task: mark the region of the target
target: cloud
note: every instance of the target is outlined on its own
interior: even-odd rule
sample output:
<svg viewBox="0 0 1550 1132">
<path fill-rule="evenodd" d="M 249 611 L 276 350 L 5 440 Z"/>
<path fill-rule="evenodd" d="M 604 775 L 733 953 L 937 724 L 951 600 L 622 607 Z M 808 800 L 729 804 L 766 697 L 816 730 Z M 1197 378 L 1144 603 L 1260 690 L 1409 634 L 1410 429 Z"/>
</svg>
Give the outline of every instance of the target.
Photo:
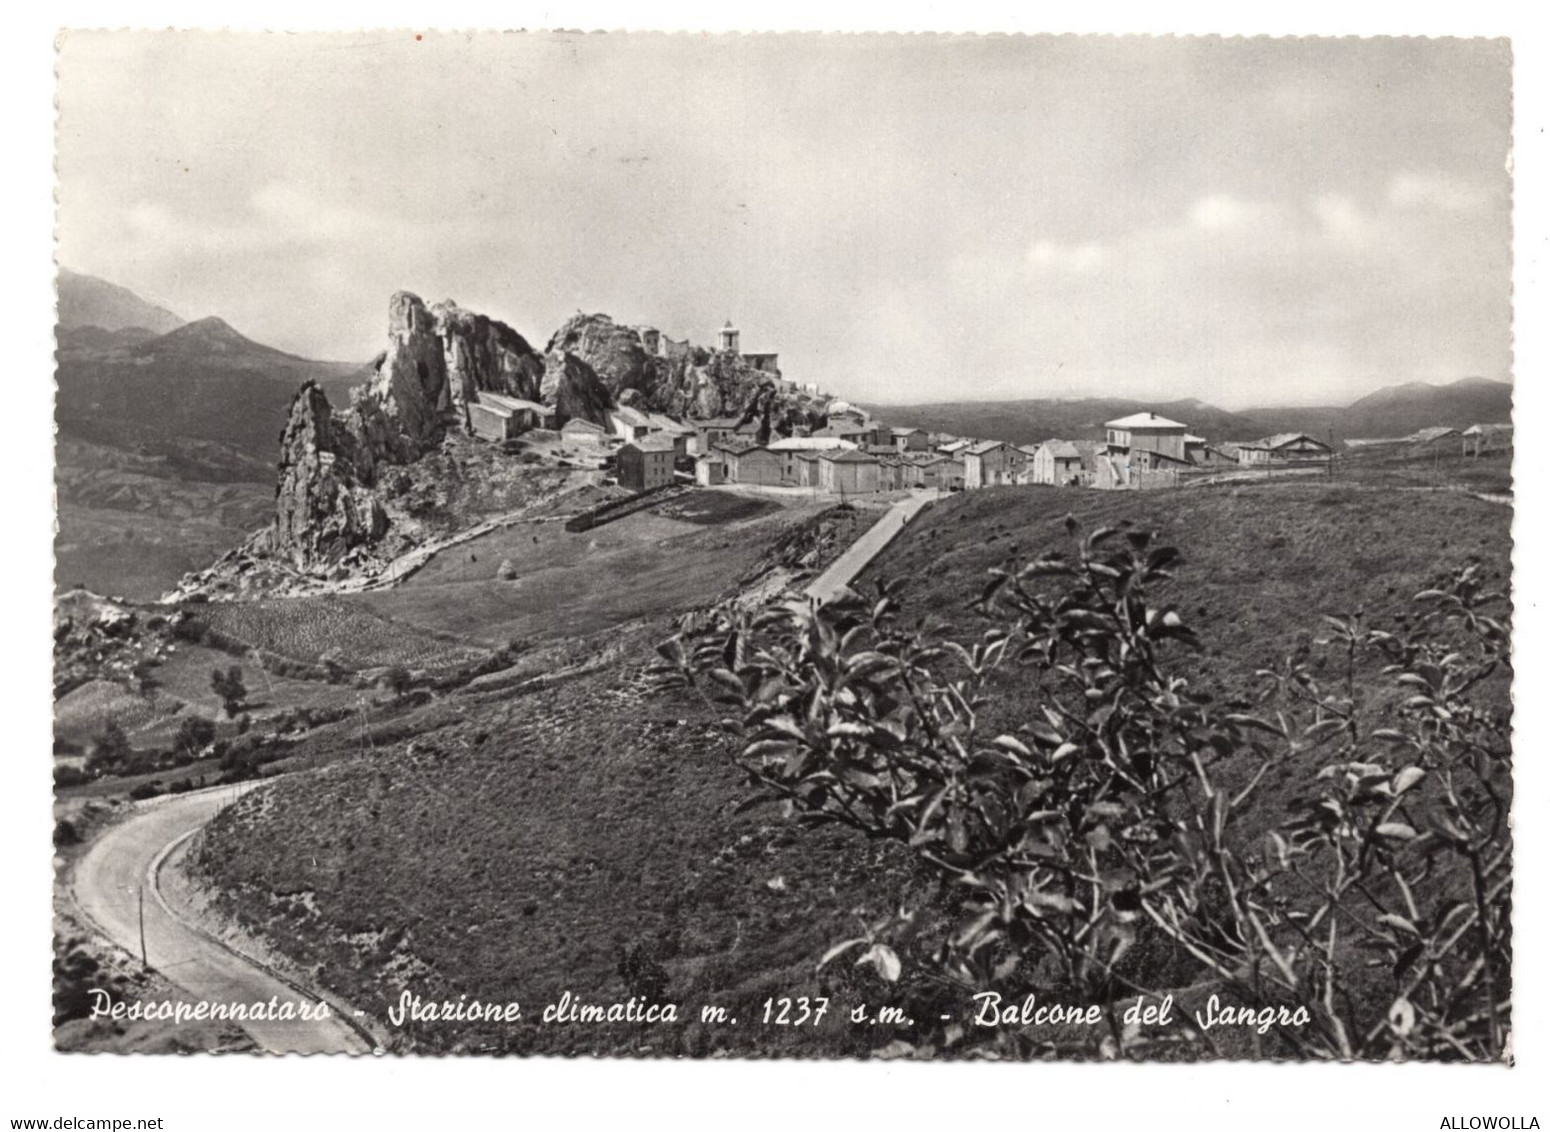
<svg viewBox="0 0 1550 1132">
<path fill-rule="evenodd" d="M 1387 197 L 1390 204 L 1403 208 L 1431 208 L 1451 212 L 1476 212 L 1487 206 L 1491 195 L 1480 186 L 1472 185 L 1459 178 L 1437 173 L 1405 173 L 1395 176 L 1389 183 Z"/>
<path fill-rule="evenodd" d="M 1246 202 L 1228 194 L 1213 194 L 1197 202 L 1190 210 L 1190 220 L 1196 227 L 1213 232 L 1242 230 L 1263 219 L 1266 212 L 1264 206 L 1254 202 Z"/>
<path fill-rule="evenodd" d="M 1036 270 L 1045 269 L 1081 273 L 1093 272 L 1103 264 L 1106 251 L 1099 242 L 1090 241 L 1068 246 L 1044 238 L 1034 242 L 1029 251 L 1028 262 Z"/>
</svg>

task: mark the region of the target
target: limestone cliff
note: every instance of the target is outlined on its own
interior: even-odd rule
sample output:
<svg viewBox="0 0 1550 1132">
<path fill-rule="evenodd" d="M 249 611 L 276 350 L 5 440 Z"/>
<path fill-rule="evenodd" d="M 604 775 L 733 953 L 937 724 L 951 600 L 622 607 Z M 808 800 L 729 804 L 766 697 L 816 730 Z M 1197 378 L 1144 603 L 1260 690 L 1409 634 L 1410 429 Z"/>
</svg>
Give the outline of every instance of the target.
<svg viewBox="0 0 1550 1132">
<path fill-rule="evenodd" d="M 577 417 L 609 430 L 608 410 L 614 405 L 614 399 L 594 369 L 576 355 L 562 351 L 553 351 L 545 359 L 546 366 L 538 397 L 546 404 L 553 405 L 558 416 L 566 421 Z"/>
<path fill-rule="evenodd" d="M 381 540 L 398 512 L 385 507 L 381 484 L 387 469 L 417 464 L 441 447 L 448 434 L 470 430 L 469 405 L 491 391 L 551 406 L 556 425 L 578 417 L 608 429 L 610 408 L 622 403 L 680 418 L 756 414 L 780 434 L 822 423 L 822 402 L 793 391 L 777 374 L 757 369 L 735 352 L 717 352 L 669 339 L 652 329 L 624 326 L 601 314 L 573 316 L 554 334 L 542 356 L 513 328 L 448 301 L 429 306 L 412 293 L 398 292 L 389 302 L 388 342 L 367 382 L 351 390 L 351 405 L 337 412 L 319 386 L 308 382 L 295 397 L 282 438 L 275 518 L 263 541 L 268 553 L 305 572 L 337 572 Z M 426 476 L 435 477 L 434 461 L 422 466 Z"/>
<path fill-rule="evenodd" d="M 269 548 L 301 570 L 311 570 L 337 562 L 352 549 L 377 542 L 387 530 L 388 516 L 374 489 L 384 466 L 411 464 L 439 446 L 448 432 L 468 429 L 468 406 L 482 392 L 496 392 L 534 401 L 540 395 L 545 369 L 544 359 L 511 327 L 448 301 L 429 307 L 416 295 L 399 291 L 389 300 L 387 348 L 378 356 L 372 378 L 351 391 L 351 406 L 337 414 L 320 388 L 309 382 L 295 397 L 281 442 L 275 519 L 270 531 Z"/>
<path fill-rule="evenodd" d="M 347 423 L 341 435 L 325 393 L 310 381 L 296 394 L 282 439 L 272 545 L 285 553 L 296 566 L 305 568 L 342 558 L 348 551 L 381 538 L 387 528 L 387 517 L 381 502 L 363 481 L 350 455 Z"/>
<path fill-rule="evenodd" d="M 819 401 L 788 388 L 778 374 L 757 369 L 737 353 L 711 350 L 685 342 L 676 342 L 652 329 L 620 325 L 604 314 L 576 314 L 552 336 L 545 352 L 551 357 L 561 353 L 581 360 L 598 376 L 615 401 L 683 418 L 740 415 L 750 408 L 763 390 L 773 399 L 772 416 L 782 432 L 821 425 L 823 415 Z"/>
</svg>

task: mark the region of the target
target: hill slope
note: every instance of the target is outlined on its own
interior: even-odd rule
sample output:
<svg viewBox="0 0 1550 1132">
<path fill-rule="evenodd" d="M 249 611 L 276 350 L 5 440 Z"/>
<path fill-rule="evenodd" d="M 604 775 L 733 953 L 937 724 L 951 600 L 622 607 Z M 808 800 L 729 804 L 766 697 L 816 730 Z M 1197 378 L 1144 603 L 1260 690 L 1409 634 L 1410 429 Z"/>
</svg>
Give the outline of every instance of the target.
<svg viewBox="0 0 1550 1132">
<path fill-rule="evenodd" d="M 207 318 L 137 342 L 132 335 L 67 330 L 59 336 L 57 417 L 62 433 L 79 433 L 85 422 L 96 421 L 95 431 L 100 439 L 108 421 L 121 446 L 168 438 L 222 442 L 269 463 L 293 393 L 303 383 L 312 379 L 342 395 L 360 366 L 303 359 L 250 340 L 218 318 Z"/>
<path fill-rule="evenodd" d="M 1026 443 L 1057 437 L 1068 439 L 1101 439 L 1103 422 L 1139 411 L 1152 411 L 1187 424 L 1192 432 L 1214 441 L 1242 441 L 1283 432 L 1303 432 L 1321 438 L 1406 436 L 1423 427 L 1442 425 L 1463 428 L 1475 423 L 1504 422 L 1511 420 L 1512 385 L 1481 378 L 1466 378 L 1443 386 L 1414 382 L 1381 389 L 1347 406 L 1274 406 L 1229 412 L 1195 399 L 1159 403 L 1120 399 L 989 401 L 867 406 L 868 410 L 888 424 Z"/>
<path fill-rule="evenodd" d="M 248 339 L 217 317 L 189 323 L 112 283 L 66 271 L 61 273 L 56 408 L 59 436 L 56 465 L 60 531 L 55 545 L 58 581 L 134 598 L 152 598 L 260 525 L 272 507 L 276 443 L 293 394 L 302 383 L 312 379 L 342 398 L 364 367 L 299 358 Z"/>
<path fill-rule="evenodd" d="M 400 732 L 363 756 L 276 783 L 265 806 L 253 795 L 218 818 L 196 850 L 197 867 L 224 893 L 223 906 L 348 1000 L 379 1014 L 405 986 L 432 997 L 552 1002 L 567 988 L 591 1001 L 620 1001 L 637 990 L 636 971 L 657 967 L 674 1002 L 722 1004 L 746 1019 L 769 994 L 833 993 L 839 1010 L 879 990 L 813 973 L 818 957 L 862 918 L 892 907 L 913 876 L 890 850 L 838 832 L 808 832 L 768 810 L 738 811 L 748 792 L 705 708 L 679 692 L 655 689 L 640 677 L 660 628 L 608 633 L 623 658 L 576 680 L 518 694 L 467 695 L 420 718 L 415 736 Z M 1183 662 L 1199 688 L 1239 692 L 1253 669 L 1295 648 L 1300 634 L 1318 630 L 1318 613 L 1363 605 L 1380 625 L 1434 574 L 1480 554 L 1495 572 L 1505 572 L 1511 511 L 1456 493 L 1363 492 L 1318 487 L 1142 493 L 1001 489 L 964 493 L 927 512 L 882 558 L 876 572 L 911 577 L 907 611 L 937 611 L 968 637 L 983 627 L 965 606 L 1016 541 L 1025 555 L 1066 539 L 1060 519 L 1072 508 L 1089 527 L 1126 518 L 1160 529 L 1188 558 L 1174 597 L 1205 637 L 1205 653 Z M 745 1052 L 778 1040 L 784 1052 L 856 1054 L 892 1037 L 838 1024 L 768 1036 L 749 1026 L 654 1033 L 633 1027 L 416 1027 L 402 1034 L 416 1049 L 491 1048 L 528 1052 Z M 1034 693 L 1027 680 L 1005 689 L 996 709 L 1025 714 Z"/>
<path fill-rule="evenodd" d="M 182 325 L 184 320 L 164 308 L 146 301 L 128 289 L 95 277 L 60 268 L 58 282 L 58 324 L 65 328 L 94 327 L 107 331 L 140 328 L 155 334 L 164 334 Z"/>
<path fill-rule="evenodd" d="M 1463 428 L 1475 423 L 1510 422 L 1512 409 L 1512 385 L 1473 376 L 1442 386 L 1415 382 L 1383 388 L 1355 402 L 1344 410 L 1342 424 L 1346 436 L 1371 437 L 1405 436 L 1425 427 L 1440 425 Z"/>
</svg>

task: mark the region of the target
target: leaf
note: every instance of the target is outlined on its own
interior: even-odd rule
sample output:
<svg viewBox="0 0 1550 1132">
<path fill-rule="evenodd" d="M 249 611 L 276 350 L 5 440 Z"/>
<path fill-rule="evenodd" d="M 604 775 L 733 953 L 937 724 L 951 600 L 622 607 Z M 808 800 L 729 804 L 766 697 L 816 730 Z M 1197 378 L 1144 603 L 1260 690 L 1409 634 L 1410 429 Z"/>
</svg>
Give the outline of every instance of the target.
<svg viewBox="0 0 1550 1132">
<path fill-rule="evenodd" d="M 1387 913 L 1377 917 L 1377 922 L 1396 928 L 1408 935 L 1419 938 L 1420 932 L 1416 925 L 1408 919 L 1397 914 Z"/>
<path fill-rule="evenodd" d="M 822 957 L 817 965 L 820 970 L 826 966 L 832 961 L 851 949 L 865 942 L 865 938 L 851 938 L 831 947 Z"/>
<path fill-rule="evenodd" d="M 881 977 L 890 982 L 897 982 L 902 972 L 902 964 L 893 949 L 884 944 L 875 944 L 857 961 L 857 965 L 872 964 Z"/>
<path fill-rule="evenodd" d="M 1403 769 L 1394 777 L 1392 787 L 1394 795 L 1399 796 L 1413 787 L 1424 778 L 1426 772 L 1423 768 L 1416 766 L 1411 766 Z"/>
<path fill-rule="evenodd" d="M 1076 901 L 1064 895 L 1039 891 L 1029 892 L 1023 903 L 1032 911 L 1036 911 L 1041 908 L 1050 908 L 1061 912 L 1070 913 L 1078 912 L 1080 908 Z"/>
<path fill-rule="evenodd" d="M 1251 715 L 1245 714 L 1228 714 L 1225 718 L 1229 722 L 1245 727 L 1249 727 L 1280 737 L 1284 737 L 1284 731 L 1275 725 Z"/>
<path fill-rule="evenodd" d="M 1402 840 L 1413 840 L 1417 835 L 1416 831 L 1407 824 L 1399 822 L 1386 822 L 1377 826 L 1375 832 L 1378 836 Z"/>
<path fill-rule="evenodd" d="M 1020 756 L 1024 758 L 1033 758 L 1033 752 L 1024 744 L 1013 736 L 1004 734 L 992 739 L 992 745 L 1006 751 Z"/>
<path fill-rule="evenodd" d="M 1317 743 L 1328 737 L 1343 731 L 1347 726 L 1345 721 L 1337 718 L 1327 718 L 1314 723 L 1305 730 L 1303 736 L 1304 741 L 1311 743 Z"/>
<path fill-rule="evenodd" d="M 1416 1019 L 1414 1007 L 1405 997 L 1399 997 L 1391 1006 L 1387 1015 L 1387 1021 L 1396 1036 L 1403 1037 L 1409 1034 L 1414 1028 Z"/>
</svg>

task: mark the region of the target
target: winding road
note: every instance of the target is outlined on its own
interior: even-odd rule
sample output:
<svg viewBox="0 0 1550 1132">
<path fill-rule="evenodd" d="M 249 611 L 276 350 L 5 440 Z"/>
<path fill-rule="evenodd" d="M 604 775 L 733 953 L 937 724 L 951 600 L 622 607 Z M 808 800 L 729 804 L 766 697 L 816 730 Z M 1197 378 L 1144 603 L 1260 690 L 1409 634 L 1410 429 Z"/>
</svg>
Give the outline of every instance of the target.
<svg viewBox="0 0 1550 1132">
<path fill-rule="evenodd" d="M 134 814 L 106 831 L 76 863 L 69 884 L 77 906 L 103 935 L 132 955 L 141 954 L 141 910 L 143 890 L 144 946 L 149 964 L 196 1000 L 217 1004 L 287 1003 L 316 1005 L 320 999 L 250 957 L 241 955 L 196 925 L 158 883 L 164 863 L 223 807 L 231 803 L 245 788 L 227 787 L 162 798 L 141 806 Z M 276 1053 L 370 1053 L 374 1045 L 363 1028 L 341 1016 L 340 1010 L 331 1004 L 328 1017 L 312 1019 L 248 1019 L 239 1023 L 263 1051 Z"/>
</svg>

